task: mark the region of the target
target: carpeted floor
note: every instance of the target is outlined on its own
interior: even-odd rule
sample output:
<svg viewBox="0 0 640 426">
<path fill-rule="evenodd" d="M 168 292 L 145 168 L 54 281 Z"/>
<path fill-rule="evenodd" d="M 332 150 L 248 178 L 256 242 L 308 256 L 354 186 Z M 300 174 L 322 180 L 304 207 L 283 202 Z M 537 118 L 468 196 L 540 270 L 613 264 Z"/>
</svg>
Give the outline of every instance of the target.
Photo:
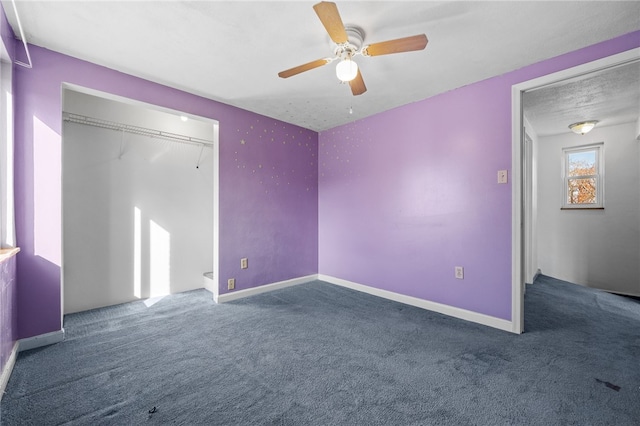
<svg viewBox="0 0 640 426">
<path fill-rule="evenodd" d="M 1 425 L 140 425 L 145 424 L 210 425 L 640 425 L 640 301 L 605 293 L 542 276 L 526 290 L 525 313 L 526 332 L 519 336 L 392 302 L 318 281 L 216 306 L 204 290 L 169 296 L 150 307 L 138 302 L 66 316 L 66 340 L 62 343 L 21 353 L 1 404 Z"/>
</svg>

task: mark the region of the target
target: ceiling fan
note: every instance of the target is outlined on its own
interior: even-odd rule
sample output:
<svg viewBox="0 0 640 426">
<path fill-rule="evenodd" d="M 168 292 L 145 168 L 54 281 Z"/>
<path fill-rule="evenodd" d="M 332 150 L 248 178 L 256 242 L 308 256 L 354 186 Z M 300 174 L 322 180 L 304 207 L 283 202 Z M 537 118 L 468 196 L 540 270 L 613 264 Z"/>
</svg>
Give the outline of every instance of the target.
<svg viewBox="0 0 640 426">
<path fill-rule="evenodd" d="M 279 77 L 286 78 L 326 65 L 336 60 L 340 60 L 336 68 L 336 74 L 341 81 L 349 83 L 353 95 L 360 95 L 367 91 L 360 71 L 353 57 L 357 55 L 368 56 L 377 56 L 425 49 L 428 42 L 426 35 L 422 34 L 363 46 L 364 33 L 361 28 L 354 26 L 344 26 L 335 3 L 323 1 L 313 6 L 315 11 L 335 45 L 334 50 L 334 56 L 316 60 L 278 73 Z"/>
</svg>

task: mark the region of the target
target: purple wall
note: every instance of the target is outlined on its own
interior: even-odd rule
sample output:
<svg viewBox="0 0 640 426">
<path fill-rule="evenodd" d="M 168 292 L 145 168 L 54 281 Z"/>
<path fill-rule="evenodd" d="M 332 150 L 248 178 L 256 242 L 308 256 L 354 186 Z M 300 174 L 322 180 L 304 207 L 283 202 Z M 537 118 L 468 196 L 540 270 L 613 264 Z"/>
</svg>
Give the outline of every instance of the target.
<svg viewBox="0 0 640 426">
<path fill-rule="evenodd" d="M 497 184 L 497 170 L 511 168 L 511 95 L 512 85 L 640 46 L 639 31 L 412 104 L 398 108 L 319 134 L 319 273 L 386 290 L 477 312 L 511 321 L 511 185 Z M 454 279 L 454 266 L 465 266 L 465 280 Z"/>
<path fill-rule="evenodd" d="M 16 307 L 17 303 L 16 266 L 16 256 L 13 256 L 0 262 L 0 373 L 2 372 L 10 355 L 17 337 L 17 312 Z"/>
<path fill-rule="evenodd" d="M 319 138 L 316 133 L 31 45 L 34 69 L 15 68 L 16 196 L 17 241 L 22 250 L 17 263 L 19 338 L 60 330 L 61 200 L 61 84 L 66 82 L 217 120 L 220 124 L 220 293 L 226 293 L 226 278 L 235 277 L 238 290 L 319 272 L 349 280 L 506 319 L 511 318 L 511 187 L 495 184 L 497 169 L 511 169 L 511 85 L 639 46 L 640 31 L 628 35 L 322 133 Z M 465 281 L 453 280 L 453 265 L 465 266 Z M 239 258 L 249 257 L 250 269 L 240 271 Z"/>
<path fill-rule="evenodd" d="M 33 69 L 17 67 L 14 75 L 16 107 L 15 120 L 16 154 L 16 213 L 17 241 L 21 249 L 17 272 L 20 288 L 18 295 L 18 311 L 19 337 L 23 338 L 59 330 L 61 326 L 60 304 L 61 226 L 61 85 L 65 82 L 217 120 L 220 124 L 220 294 L 227 292 L 225 283 L 228 278 L 236 277 L 236 289 L 243 289 L 316 273 L 318 260 L 317 133 L 73 58 L 30 45 Z M 249 257 L 250 269 L 240 270 L 241 257 Z"/>
<path fill-rule="evenodd" d="M 13 256 L 0 263 L 0 374 L 4 371 L 5 366 L 17 337 L 17 299 L 16 260 L 16 256 Z M 3 6 L 0 6 L 0 33 L 1 41 L 7 50 L 10 57 L 14 58 L 14 37 L 13 32 L 7 21 Z"/>
</svg>

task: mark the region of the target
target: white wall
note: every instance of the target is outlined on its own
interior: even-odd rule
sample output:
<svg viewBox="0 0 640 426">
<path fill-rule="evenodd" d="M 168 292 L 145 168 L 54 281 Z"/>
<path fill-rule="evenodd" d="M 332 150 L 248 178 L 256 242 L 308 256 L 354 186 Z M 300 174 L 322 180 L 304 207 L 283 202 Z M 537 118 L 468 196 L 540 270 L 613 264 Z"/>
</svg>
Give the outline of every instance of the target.
<svg viewBox="0 0 640 426">
<path fill-rule="evenodd" d="M 203 287 L 203 273 L 213 270 L 213 159 L 211 147 L 203 150 L 200 168 L 195 168 L 201 148 L 124 133 L 124 155 L 120 158 L 122 132 L 65 122 L 63 128 L 63 265 L 64 313 L 70 313 L 157 295 L 165 290 L 175 293 Z M 154 115 L 158 112 L 125 106 L 130 120 L 139 115 L 141 123 L 148 124 L 148 114 Z M 136 208 L 139 212 L 139 227 L 136 227 Z M 107 110 L 114 105 L 104 104 Z M 92 111 L 93 117 L 100 112 Z"/>
<path fill-rule="evenodd" d="M 538 262 L 543 274 L 579 284 L 625 294 L 640 295 L 640 143 L 634 138 L 635 123 L 597 128 L 583 136 L 568 133 L 556 136 L 540 137 L 538 142 Z M 605 159 L 605 210 L 560 210 L 562 193 L 561 167 L 562 148 L 582 145 L 604 141 Z"/>
<path fill-rule="evenodd" d="M 524 234 L 524 253 L 525 259 L 524 263 L 525 283 L 532 284 L 539 268 L 538 261 L 538 241 L 537 234 L 538 230 L 537 221 L 537 203 L 538 195 L 537 185 L 538 135 L 525 116 L 524 120 L 525 132 L 530 138 L 530 142 L 527 141 L 525 136 L 524 157 L 523 177 L 524 187 L 523 195 L 524 203 L 524 221 L 525 225 Z"/>
<path fill-rule="evenodd" d="M 213 138 L 212 123 L 208 121 L 201 121 L 197 119 L 191 119 L 185 122 L 180 119 L 180 115 L 142 107 L 134 104 L 128 104 L 72 90 L 64 90 L 63 108 L 65 112 L 78 114 L 109 121 L 154 129 L 166 132 L 182 134 L 212 142 Z"/>
</svg>

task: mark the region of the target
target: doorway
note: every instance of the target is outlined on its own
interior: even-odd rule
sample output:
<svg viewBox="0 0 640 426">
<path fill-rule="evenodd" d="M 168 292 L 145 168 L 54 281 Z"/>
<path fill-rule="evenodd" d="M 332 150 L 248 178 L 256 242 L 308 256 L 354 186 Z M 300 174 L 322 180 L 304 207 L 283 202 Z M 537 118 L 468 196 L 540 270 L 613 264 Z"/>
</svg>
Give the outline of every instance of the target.
<svg viewBox="0 0 640 426">
<path fill-rule="evenodd" d="M 535 251 L 535 232 L 532 231 L 535 201 L 535 188 L 529 189 L 529 183 L 534 182 L 532 174 L 534 167 L 526 167 L 535 162 L 535 157 L 531 158 L 527 157 L 524 114 L 523 107 L 523 93 L 570 79 L 640 60 L 640 49 L 633 49 L 625 52 L 535 79 L 512 86 L 512 132 L 512 158 L 513 172 L 512 201 L 512 301 L 513 322 L 514 332 L 524 332 L 524 292 L 528 274 L 537 269 L 536 265 L 529 264 L 534 258 L 529 254 Z"/>
<path fill-rule="evenodd" d="M 73 86 L 63 88 L 62 175 L 63 244 L 62 281 L 62 315 L 142 299 L 149 306 L 168 294 L 203 288 L 203 275 L 217 270 L 217 192 L 218 125 L 215 121 Z"/>
</svg>

